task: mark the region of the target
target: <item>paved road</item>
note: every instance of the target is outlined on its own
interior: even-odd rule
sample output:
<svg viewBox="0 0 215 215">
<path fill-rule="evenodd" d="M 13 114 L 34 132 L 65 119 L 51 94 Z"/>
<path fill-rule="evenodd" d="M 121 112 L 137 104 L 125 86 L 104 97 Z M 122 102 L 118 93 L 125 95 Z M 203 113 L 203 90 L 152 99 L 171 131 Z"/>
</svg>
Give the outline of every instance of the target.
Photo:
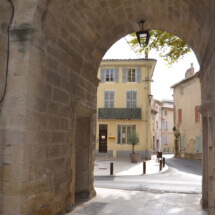
<svg viewBox="0 0 215 215">
<path fill-rule="evenodd" d="M 166 155 L 166 162 L 169 168 L 166 172 L 152 175 L 136 176 L 119 176 L 115 177 L 107 176 L 96 176 L 95 179 L 94 186 L 100 188 L 110 188 L 127 190 L 146 191 L 154 192 L 159 193 L 174 193 L 197 194 L 201 194 L 201 182 L 202 180 L 201 161 L 183 159 L 175 158 L 170 155 Z"/>
</svg>

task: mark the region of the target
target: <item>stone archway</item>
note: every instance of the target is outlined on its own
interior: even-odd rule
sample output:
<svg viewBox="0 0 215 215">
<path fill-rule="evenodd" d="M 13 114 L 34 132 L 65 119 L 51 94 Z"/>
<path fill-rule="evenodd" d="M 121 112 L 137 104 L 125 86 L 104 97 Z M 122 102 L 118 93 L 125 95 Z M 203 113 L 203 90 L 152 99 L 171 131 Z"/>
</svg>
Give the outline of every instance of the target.
<svg viewBox="0 0 215 215">
<path fill-rule="evenodd" d="M 154 0 L 97 0 L 91 1 L 83 0 L 79 1 L 75 0 L 12 0 L 15 10 L 15 14 L 10 32 L 11 36 L 9 72 L 6 95 L 1 110 L 0 129 L 1 145 L 4 149 L 1 154 L 1 212 L 7 214 L 53 214 L 62 213 L 69 209 L 74 203 L 75 140 L 76 128 L 75 123 L 76 115 L 75 110 L 77 106 L 83 113 L 90 114 L 91 124 L 95 123 L 95 115 L 92 110 L 96 110 L 97 69 L 104 54 L 113 43 L 123 36 L 139 29 L 138 20 L 146 19 L 146 28 L 166 30 L 184 39 L 194 51 L 201 66 L 202 102 L 208 101 L 212 102 L 212 118 L 213 120 L 214 91 L 214 66 L 215 60 L 214 47 L 214 12 L 215 6 L 213 1 L 183 0 Z M 215 192 L 214 187 L 207 191 L 206 180 L 212 186 L 214 182 L 214 157 L 213 144 L 208 149 L 210 153 L 209 161 L 207 151 L 204 151 L 203 170 L 210 164 L 212 169 L 208 178 L 208 172 L 204 170 L 203 185 L 203 194 L 205 206 L 209 199 L 209 213 L 214 214 L 215 205 L 214 200 Z M 95 132 L 93 128 L 89 140 L 90 147 L 89 166 L 89 197 L 94 196 L 93 181 L 93 166 L 95 142 Z M 7 14 L 10 18 L 11 9 L 7 7 L 9 0 L 4 0 L 0 6 L 7 8 Z M 215 134 L 212 122 L 212 135 Z M 4 21 L 1 17 L 0 24 L 2 25 Z M 3 39 L 3 45 L 8 44 Z"/>
</svg>

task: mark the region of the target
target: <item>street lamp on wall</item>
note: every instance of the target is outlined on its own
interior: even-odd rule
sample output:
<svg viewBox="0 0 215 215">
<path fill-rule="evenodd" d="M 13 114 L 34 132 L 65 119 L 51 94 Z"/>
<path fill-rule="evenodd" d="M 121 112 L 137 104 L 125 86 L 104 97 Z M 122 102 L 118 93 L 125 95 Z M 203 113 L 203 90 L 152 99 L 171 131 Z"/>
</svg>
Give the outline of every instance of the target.
<svg viewBox="0 0 215 215">
<path fill-rule="evenodd" d="M 148 96 L 149 102 L 150 104 L 152 99 L 153 99 L 153 95 L 149 94 Z"/>
<path fill-rule="evenodd" d="M 142 20 L 138 23 L 142 25 L 142 29 L 141 30 L 136 32 L 136 34 L 138 41 L 140 45 L 140 47 L 143 47 L 145 42 L 147 46 L 148 45 L 150 37 L 149 31 L 143 29 L 143 25 L 145 21 L 146 20 Z"/>
</svg>

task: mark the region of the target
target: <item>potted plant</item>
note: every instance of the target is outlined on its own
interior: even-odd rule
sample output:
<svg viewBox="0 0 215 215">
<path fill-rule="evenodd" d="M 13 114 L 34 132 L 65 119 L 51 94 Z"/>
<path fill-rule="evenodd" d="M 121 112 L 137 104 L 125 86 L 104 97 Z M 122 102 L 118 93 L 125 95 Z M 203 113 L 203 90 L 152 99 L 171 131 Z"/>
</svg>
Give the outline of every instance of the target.
<svg viewBox="0 0 215 215">
<path fill-rule="evenodd" d="M 132 133 L 128 133 L 127 138 L 127 144 L 132 145 L 132 153 L 130 153 L 131 161 L 133 163 L 137 163 L 140 159 L 140 158 L 139 154 L 135 153 L 134 148 L 139 142 L 139 135 L 134 131 L 130 132 Z"/>
</svg>

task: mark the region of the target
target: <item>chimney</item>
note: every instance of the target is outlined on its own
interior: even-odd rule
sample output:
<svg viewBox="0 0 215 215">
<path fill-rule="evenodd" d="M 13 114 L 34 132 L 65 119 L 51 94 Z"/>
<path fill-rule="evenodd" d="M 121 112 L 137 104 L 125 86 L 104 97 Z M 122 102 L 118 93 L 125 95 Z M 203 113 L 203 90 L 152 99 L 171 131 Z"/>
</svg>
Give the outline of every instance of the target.
<svg viewBox="0 0 215 215">
<path fill-rule="evenodd" d="M 191 63 L 191 68 L 187 70 L 185 74 L 185 78 L 187 78 L 193 75 L 194 75 L 195 71 L 194 70 L 193 63 Z"/>
</svg>

